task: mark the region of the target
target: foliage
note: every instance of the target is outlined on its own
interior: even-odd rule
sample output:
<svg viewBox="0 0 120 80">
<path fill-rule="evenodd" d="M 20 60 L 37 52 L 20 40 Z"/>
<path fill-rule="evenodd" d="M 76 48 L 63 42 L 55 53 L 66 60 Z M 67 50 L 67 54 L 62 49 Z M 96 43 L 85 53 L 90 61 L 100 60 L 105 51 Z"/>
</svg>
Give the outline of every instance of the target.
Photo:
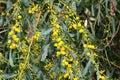
<svg viewBox="0 0 120 80">
<path fill-rule="evenodd" d="M 32 79 L 39 80 L 116 80 L 120 79 L 120 62 L 119 64 L 120 56 L 119 58 L 120 50 L 120 20 L 119 22 L 120 16 L 120 5 L 119 7 L 120 1 L 118 0 L 1 0 L 0 3 L 0 61 L 0 79 L 19 80 L 34 80 Z"/>
</svg>

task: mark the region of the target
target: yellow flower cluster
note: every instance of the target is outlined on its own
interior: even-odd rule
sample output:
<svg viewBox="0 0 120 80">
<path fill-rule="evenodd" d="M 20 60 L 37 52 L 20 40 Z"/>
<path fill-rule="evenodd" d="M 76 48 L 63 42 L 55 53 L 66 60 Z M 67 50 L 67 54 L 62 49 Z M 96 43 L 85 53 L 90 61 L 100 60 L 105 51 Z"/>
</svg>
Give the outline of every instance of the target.
<svg viewBox="0 0 120 80">
<path fill-rule="evenodd" d="M 55 41 L 58 41 L 54 44 L 55 48 L 56 46 L 58 50 L 56 53 L 56 56 L 63 55 L 65 55 L 66 52 L 65 51 L 64 43 L 65 44 L 62 40 L 63 39 L 59 38 Z"/>
<path fill-rule="evenodd" d="M 46 61 L 47 64 L 44 66 L 44 69 L 48 71 L 49 70 L 55 65 L 48 59 Z"/>
<path fill-rule="evenodd" d="M 65 47 L 64 46 L 65 44 L 63 40 L 61 40 L 63 39 L 59 37 L 60 30 L 60 26 L 57 22 L 57 17 L 53 15 L 52 18 L 52 20 L 55 20 L 51 23 L 54 28 L 52 35 L 52 40 L 55 41 L 54 47 L 55 46 L 56 47 L 58 51 L 56 52 L 56 56 L 63 55 L 65 55 L 66 51 L 65 53 Z"/>
<path fill-rule="evenodd" d="M 21 70 L 26 68 L 26 67 L 25 63 L 21 63 L 20 62 L 19 67 Z"/>
<path fill-rule="evenodd" d="M 23 17 L 20 15 L 18 15 L 18 19 L 21 19 Z"/>
<path fill-rule="evenodd" d="M 17 35 L 16 34 L 21 32 L 21 29 L 17 26 L 19 26 L 19 22 L 16 21 L 16 23 L 12 28 L 10 32 L 9 31 L 8 36 L 9 38 L 7 42 L 8 44 L 10 49 L 14 49 L 18 47 L 17 43 L 19 42 L 19 39 Z"/>
<path fill-rule="evenodd" d="M 70 80 L 70 76 L 67 72 L 65 75 L 64 73 L 64 78 L 69 78 Z"/>
<path fill-rule="evenodd" d="M 52 33 L 52 40 L 55 42 L 54 45 L 57 49 L 56 56 L 59 57 L 59 55 L 63 55 L 61 56 L 64 57 L 62 61 L 62 67 L 63 65 L 66 69 L 66 73 L 62 74 L 59 78 L 61 79 L 65 78 L 63 79 L 67 78 L 70 79 L 70 76 L 69 75 L 73 73 L 72 66 L 71 62 L 70 64 L 69 61 L 74 62 L 73 61 L 72 55 L 70 58 L 69 57 L 70 55 L 68 53 L 69 50 L 66 49 L 69 48 L 66 43 L 62 40 L 64 36 L 65 35 L 61 36 L 60 35 L 61 30 L 62 31 L 61 27 L 57 22 L 57 17 L 54 15 L 52 15 L 52 21 L 53 19 L 52 24 L 52 25 L 54 29 Z M 78 64 L 77 60 L 76 63 Z M 70 60 L 67 59 L 69 58 L 70 59 Z"/>
<path fill-rule="evenodd" d="M 62 65 L 64 66 L 68 66 L 69 64 L 67 60 L 65 59 L 62 60 Z"/>
<path fill-rule="evenodd" d="M 33 4 L 28 8 L 28 12 L 31 14 L 33 14 L 38 11 L 38 4 L 31 3 Z"/>
<path fill-rule="evenodd" d="M 17 44 L 13 43 L 12 43 L 9 48 L 12 49 L 14 49 L 18 47 Z"/>
<path fill-rule="evenodd" d="M 52 36 L 53 40 L 57 39 L 59 35 L 60 31 L 60 25 L 55 22 L 52 22 L 52 25 L 54 28 Z"/>
<path fill-rule="evenodd" d="M 73 78 L 73 80 L 78 80 L 78 78 Z"/>
<path fill-rule="evenodd" d="M 100 80 L 106 80 L 106 77 L 104 76 L 103 75 L 105 71 L 106 70 L 101 70 L 99 71 L 100 75 L 100 77 L 99 75 Z"/>
<path fill-rule="evenodd" d="M 54 29 L 53 32 L 52 36 L 53 38 L 53 39 L 58 37 L 59 31 L 58 29 Z"/>
<path fill-rule="evenodd" d="M 69 61 L 73 62 L 73 60 L 71 57 L 72 60 L 67 60 L 66 56 L 62 61 L 62 64 L 65 68 L 66 66 L 66 72 L 63 76 L 65 77 L 63 78 L 68 78 L 68 73 L 69 75 L 72 74 L 73 73 L 72 66 L 71 62 L 70 64 Z M 78 64 L 76 61 L 75 62 Z M 69 76 L 69 77 L 70 77 L 71 76 Z"/>
<path fill-rule="evenodd" d="M 76 18 L 72 21 L 70 21 L 69 29 L 75 28 L 73 29 L 78 30 L 79 33 L 83 33 L 85 31 L 84 28 L 86 27 L 84 27 L 79 19 L 78 15 L 77 17 L 74 17 Z M 73 21 L 76 20 L 76 22 Z"/>
<path fill-rule="evenodd" d="M 34 34 L 33 39 L 35 39 L 37 42 L 39 38 L 41 32 L 36 32 L 36 34 Z"/>
<path fill-rule="evenodd" d="M 85 54 L 89 57 L 92 55 L 90 54 L 92 53 L 88 52 Z"/>
<path fill-rule="evenodd" d="M 93 63 L 95 66 L 96 63 L 95 59 L 96 59 L 98 55 L 96 53 L 92 53 L 88 51 L 86 54 L 86 56 L 90 57 L 92 61 L 92 65 Z"/>
<path fill-rule="evenodd" d="M 100 76 L 100 80 L 106 80 L 105 76 Z"/>
<path fill-rule="evenodd" d="M 79 33 L 83 33 L 84 31 L 84 29 L 80 29 L 79 32 Z"/>
<path fill-rule="evenodd" d="M 26 53 L 28 51 L 28 47 L 25 43 L 25 41 L 22 41 L 21 43 L 20 52 Z"/>
<path fill-rule="evenodd" d="M 95 46 L 93 45 L 83 44 L 83 46 L 84 48 L 95 49 Z"/>
</svg>

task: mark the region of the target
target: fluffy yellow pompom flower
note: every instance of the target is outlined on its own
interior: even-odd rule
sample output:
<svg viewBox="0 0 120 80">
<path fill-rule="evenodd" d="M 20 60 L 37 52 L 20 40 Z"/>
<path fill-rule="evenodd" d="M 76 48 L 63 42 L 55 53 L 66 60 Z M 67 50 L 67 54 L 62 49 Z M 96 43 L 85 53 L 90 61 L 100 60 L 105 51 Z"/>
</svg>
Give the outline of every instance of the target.
<svg viewBox="0 0 120 80">
<path fill-rule="evenodd" d="M 13 41 L 9 40 L 7 42 L 8 44 L 12 44 L 10 43 Z"/>
<path fill-rule="evenodd" d="M 83 47 L 86 48 L 87 48 L 87 44 L 83 44 Z"/>
<path fill-rule="evenodd" d="M 67 78 L 69 75 L 67 72 L 64 76 L 64 78 Z"/>
<path fill-rule="evenodd" d="M 73 78 L 73 80 L 78 80 L 78 78 Z"/>
<path fill-rule="evenodd" d="M 77 29 L 77 25 L 75 24 L 73 24 L 73 28 L 76 29 Z"/>
<path fill-rule="evenodd" d="M 90 52 L 87 52 L 86 54 L 89 58 L 91 54 L 90 53 Z"/>
<path fill-rule="evenodd" d="M 106 80 L 105 76 L 100 76 L 100 79 L 102 80 Z"/>
<path fill-rule="evenodd" d="M 19 33 L 21 32 L 21 29 L 18 27 L 19 28 L 15 28 L 15 31 Z"/>
<path fill-rule="evenodd" d="M 63 67 L 64 66 L 70 64 L 65 60 L 67 59 L 63 59 L 62 62 Z"/>
<path fill-rule="evenodd" d="M 93 45 L 88 45 L 88 48 L 93 49 L 95 49 L 95 46 Z"/>
<path fill-rule="evenodd" d="M 21 19 L 23 17 L 20 15 L 18 15 L 18 19 Z"/>
<path fill-rule="evenodd" d="M 14 49 L 17 48 L 17 44 L 13 43 L 10 45 L 10 49 Z"/>
<path fill-rule="evenodd" d="M 83 33 L 84 31 L 85 30 L 81 29 L 80 28 L 79 33 Z"/>
<path fill-rule="evenodd" d="M 15 35 L 13 35 L 12 39 L 16 42 L 20 41 L 19 40 L 19 38 Z"/>
<path fill-rule="evenodd" d="M 12 36 L 14 33 L 15 32 L 11 31 L 8 33 L 8 36 Z"/>
</svg>

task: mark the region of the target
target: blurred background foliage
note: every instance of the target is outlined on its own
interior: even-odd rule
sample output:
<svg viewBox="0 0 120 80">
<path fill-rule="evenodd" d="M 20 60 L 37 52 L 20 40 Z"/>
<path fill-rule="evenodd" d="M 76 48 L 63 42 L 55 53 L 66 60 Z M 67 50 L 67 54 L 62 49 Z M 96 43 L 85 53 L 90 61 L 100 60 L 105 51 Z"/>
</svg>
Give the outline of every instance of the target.
<svg viewBox="0 0 120 80">
<path fill-rule="evenodd" d="M 120 5 L 119 7 L 120 1 L 118 0 L 0 0 L 0 79 L 17 80 L 75 80 L 119 80 L 120 78 L 120 47 Z"/>
</svg>

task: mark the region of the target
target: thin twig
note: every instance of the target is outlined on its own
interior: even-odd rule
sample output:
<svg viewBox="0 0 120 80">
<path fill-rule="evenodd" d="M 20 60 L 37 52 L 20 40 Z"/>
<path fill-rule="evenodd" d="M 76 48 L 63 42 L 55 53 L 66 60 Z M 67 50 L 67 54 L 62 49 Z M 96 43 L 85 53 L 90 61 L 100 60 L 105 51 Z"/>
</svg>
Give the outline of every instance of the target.
<svg viewBox="0 0 120 80">
<path fill-rule="evenodd" d="M 7 27 L 3 27 L 1 28 L 0 29 L 1 30 L 2 30 L 6 28 L 9 28 Z"/>
<path fill-rule="evenodd" d="M 101 49 L 96 49 L 99 51 L 101 51 L 110 45 L 110 44 L 115 37 L 119 31 L 120 27 L 120 22 L 119 22 L 116 32 L 113 34 L 110 40 L 105 46 L 105 47 Z"/>
<path fill-rule="evenodd" d="M 119 24 L 115 33 L 116 34 L 113 34 L 110 40 L 107 44 L 106 46 L 105 44 L 105 48 L 108 47 L 117 34 L 120 28 L 120 21 Z"/>
</svg>

